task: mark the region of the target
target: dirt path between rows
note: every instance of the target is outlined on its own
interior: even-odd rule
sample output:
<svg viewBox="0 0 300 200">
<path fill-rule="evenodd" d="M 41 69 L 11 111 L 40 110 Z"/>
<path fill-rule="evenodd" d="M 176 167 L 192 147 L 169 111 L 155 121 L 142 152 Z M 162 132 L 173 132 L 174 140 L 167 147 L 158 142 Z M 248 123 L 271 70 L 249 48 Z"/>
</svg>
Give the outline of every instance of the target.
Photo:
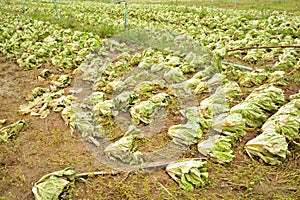
<svg viewBox="0 0 300 200">
<path fill-rule="evenodd" d="M 62 169 L 69 166 L 73 166 L 75 170 L 81 171 L 91 169 L 97 170 L 102 166 L 86 149 L 80 139 L 75 135 L 71 135 L 69 129 L 65 124 L 59 113 L 52 113 L 46 119 L 41 119 L 27 115 L 25 116 L 18 112 L 19 106 L 26 103 L 26 96 L 34 88 L 38 86 L 42 87 L 46 87 L 50 84 L 47 81 L 43 82 L 38 81 L 37 77 L 41 70 L 36 70 L 25 71 L 15 64 L 6 62 L 2 57 L 0 63 L 0 119 L 7 119 L 6 124 L 10 124 L 22 119 L 26 120 L 26 125 L 23 131 L 19 135 L 8 142 L 0 145 L 1 152 L 0 155 L 0 195 L 12 199 L 33 199 L 31 192 L 32 184 L 47 173 Z"/>
</svg>

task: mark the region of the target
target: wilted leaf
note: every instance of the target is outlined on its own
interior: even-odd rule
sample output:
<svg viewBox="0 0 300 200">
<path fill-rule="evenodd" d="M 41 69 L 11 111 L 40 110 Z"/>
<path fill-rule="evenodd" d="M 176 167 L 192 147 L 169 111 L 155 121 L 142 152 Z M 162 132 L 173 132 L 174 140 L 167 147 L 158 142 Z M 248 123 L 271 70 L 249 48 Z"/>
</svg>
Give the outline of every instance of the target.
<svg viewBox="0 0 300 200">
<path fill-rule="evenodd" d="M 202 137 L 202 130 L 199 124 L 195 123 L 190 123 L 192 124 L 183 124 L 175 125 L 171 126 L 168 130 L 168 135 L 169 135 L 173 138 L 173 142 L 176 144 L 187 146 L 194 144 L 198 141 L 196 140 L 199 139 Z"/>
<path fill-rule="evenodd" d="M 127 134 L 127 135 L 123 137 L 115 142 L 107 146 L 104 151 L 106 155 L 110 158 L 114 160 L 118 160 L 129 164 L 137 164 L 143 162 L 142 154 L 139 152 L 135 152 L 135 150 L 137 146 L 134 141 L 134 139 L 136 135 L 134 134 Z"/>
<path fill-rule="evenodd" d="M 226 136 L 218 135 L 213 135 L 215 136 L 211 136 L 207 139 L 199 143 L 198 144 L 198 151 L 204 155 L 209 157 L 218 162 L 221 163 L 231 162 L 234 158 L 233 152 L 231 148 L 232 146 L 230 137 Z"/>
<path fill-rule="evenodd" d="M 23 120 L 19 120 L 21 121 L 18 121 L 10 125 L 4 127 L 0 129 L 0 133 L 1 133 L 0 137 L 0 141 L 5 142 L 7 142 L 9 138 L 10 138 L 14 136 L 22 130 L 25 124 L 25 121 Z M 3 121 L 2 119 L 1 121 Z M 5 120 L 4 121 L 5 123 Z"/>
<path fill-rule="evenodd" d="M 153 116 L 155 115 L 157 106 L 159 106 L 150 101 L 143 101 L 139 103 L 130 108 L 130 112 L 132 119 L 135 124 L 139 124 L 141 122 L 147 124 L 151 123 L 152 119 Z"/>
<path fill-rule="evenodd" d="M 70 85 L 72 80 L 72 76 L 66 75 L 60 75 L 56 81 L 52 81 L 52 84 L 55 86 L 59 88 L 63 88 L 66 87 Z"/>
<path fill-rule="evenodd" d="M 70 185 L 74 182 L 76 173 L 75 172 L 75 171 L 70 168 L 67 168 L 63 170 L 50 173 L 42 177 L 38 182 L 34 184 L 34 188 L 33 186 L 32 191 L 34 195 L 36 200 L 58 200 L 60 195 L 66 190 L 67 190 Z"/>
<path fill-rule="evenodd" d="M 254 156 L 258 156 L 260 158 L 265 162 L 271 165 L 276 165 L 281 163 L 283 159 L 285 159 L 287 154 L 289 153 L 288 148 L 288 144 L 284 136 L 277 134 L 274 129 L 273 133 L 269 131 L 261 134 L 255 138 L 251 140 L 246 143 L 245 148 L 246 151 L 250 157 Z"/>
<path fill-rule="evenodd" d="M 246 123 L 247 126 L 250 127 L 257 128 L 255 127 L 260 127 L 266 120 L 266 114 L 260 108 L 258 105 L 252 102 L 245 101 L 241 103 L 236 105 L 230 109 L 230 113 L 237 113 L 241 114 Z"/>
<path fill-rule="evenodd" d="M 208 179 L 207 167 L 207 163 L 204 161 L 193 159 L 194 160 L 181 161 L 173 162 L 169 164 L 166 168 L 167 173 L 179 184 L 182 189 L 186 190 L 192 190 L 195 186 L 199 187 L 203 187 L 207 181 Z"/>
<path fill-rule="evenodd" d="M 231 114 L 226 114 L 220 115 L 216 118 L 213 120 L 212 127 L 215 130 L 219 132 L 237 139 L 242 136 L 244 136 L 246 132 L 245 131 L 246 126 L 245 125 L 245 121 L 240 113 L 233 113 Z"/>
</svg>

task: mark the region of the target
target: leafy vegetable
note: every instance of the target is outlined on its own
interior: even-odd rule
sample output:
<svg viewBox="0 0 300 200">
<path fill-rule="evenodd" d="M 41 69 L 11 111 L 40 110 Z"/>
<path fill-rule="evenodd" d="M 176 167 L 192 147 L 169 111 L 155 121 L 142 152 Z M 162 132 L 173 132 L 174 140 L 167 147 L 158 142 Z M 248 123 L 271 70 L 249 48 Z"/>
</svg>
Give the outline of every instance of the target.
<svg viewBox="0 0 300 200">
<path fill-rule="evenodd" d="M 278 111 L 267 120 L 262 127 L 262 134 L 251 140 L 246 143 L 245 148 L 250 158 L 252 155 L 260 157 L 263 161 L 269 164 L 274 165 L 280 164 L 283 159 L 285 159 L 287 154 L 289 153 L 288 148 L 288 144 L 286 138 L 291 141 L 295 140 L 299 138 L 300 122 L 299 115 L 300 117 L 300 99 L 295 99 L 281 107 Z"/>
<path fill-rule="evenodd" d="M 180 68 L 171 68 L 169 71 L 164 73 L 164 79 L 169 83 L 178 83 L 182 82 L 186 80 L 185 75 L 184 77 L 182 70 L 181 72 Z"/>
<path fill-rule="evenodd" d="M 51 76 L 52 75 L 53 75 L 51 71 L 52 70 L 46 69 L 44 69 L 39 75 L 38 77 L 44 79 L 45 79 Z"/>
<path fill-rule="evenodd" d="M 241 114 L 237 113 L 232 113 L 234 114 L 226 114 L 220 115 L 216 118 L 214 119 L 211 127 L 216 131 L 217 131 L 223 134 L 234 138 L 237 139 L 246 134 L 245 129 L 246 128 L 245 124 L 245 120 L 243 118 Z"/>
<path fill-rule="evenodd" d="M 36 98 L 29 102 L 28 105 L 21 105 L 19 111 L 24 114 L 30 113 L 31 115 L 35 116 L 39 116 L 40 118 L 44 118 L 48 116 L 50 113 L 50 109 L 51 109 L 58 112 L 62 110 L 63 110 L 64 107 L 69 106 L 73 100 L 74 97 L 72 95 L 64 96 L 64 90 L 59 90 L 55 92 L 50 92 L 50 91 L 42 93 L 42 95 L 40 96 L 36 96 Z"/>
<path fill-rule="evenodd" d="M 288 148 L 288 144 L 284 136 L 278 134 L 274 132 L 267 132 L 261 134 L 255 138 L 247 142 L 245 146 L 245 149 L 247 153 L 250 157 L 254 156 L 258 156 L 260 158 L 265 162 L 271 165 L 276 165 L 281 163 L 283 159 L 285 159 L 287 154 L 289 153 Z"/>
<path fill-rule="evenodd" d="M 200 124 L 193 123 L 191 124 L 183 124 L 175 125 L 171 126 L 168 130 L 168 135 L 170 135 L 173 139 L 172 141 L 176 144 L 186 146 L 188 146 L 197 142 L 197 139 L 200 139 L 202 136 L 202 130 L 199 125 Z"/>
<path fill-rule="evenodd" d="M 124 112 L 128 110 L 134 103 L 139 102 L 138 94 L 137 96 L 135 93 L 129 91 L 125 91 L 113 98 L 113 100 L 112 100 L 115 107 Z"/>
<path fill-rule="evenodd" d="M 235 82 L 229 81 L 222 86 L 218 87 L 215 92 L 215 93 L 220 94 L 224 94 L 224 95 L 226 99 L 231 101 L 234 100 L 238 100 L 242 95 L 241 89 L 240 89 L 239 85 Z"/>
<path fill-rule="evenodd" d="M 206 82 L 200 82 L 196 87 L 194 91 L 195 94 L 199 96 L 203 94 L 204 93 L 208 93 L 208 88 L 209 90 L 208 85 L 208 83 Z"/>
<path fill-rule="evenodd" d="M 278 105 L 282 104 L 284 102 L 284 98 L 283 91 L 280 89 L 273 86 L 272 86 L 267 87 L 263 86 L 255 90 L 241 103 L 236 105 L 230 109 L 230 113 L 240 113 L 245 121 L 247 126 L 250 127 L 255 128 L 260 126 L 265 122 L 266 118 L 266 116 L 264 110 L 269 111 L 277 110 L 278 109 Z"/>
<path fill-rule="evenodd" d="M 193 186 L 199 187 L 203 187 L 206 183 L 208 179 L 207 165 L 206 161 L 196 160 L 188 160 L 186 161 L 179 161 L 170 163 L 166 168 L 167 173 L 179 184 L 182 189 L 187 190 L 191 190 L 195 187 Z"/>
<path fill-rule="evenodd" d="M 207 129 L 211 124 L 211 120 L 204 118 L 201 111 L 200 111 L 199 107 L 190 107 L 184 110 L 181 110 L 182 115 L 187 119 L 187 123 L 190 124 L 197 123 L 201 125 L 201 127 Z"/>
<path fill-rule="evenodd" d="M 180 57 L 176 56 L 171 56 L 173 57 L 170 57 L 167 63 L 169 65 L 175 67 L 180 65 L 181 63 Z"/>
<path fill-rule="evenodd" d="M 151 73 L 152 72 L 156 74 L 159 74 L 168 72 L 171 68 L 172 67 L 165 65 L 167 64 L 161 63 L 157 64 L 152 65 L 151 69 Z"/>
<path fill-rule="evenodd" d="M 207 118 L 212 118 L 221 114 L 229 111 L 229 103 L 230 101 L 238 99 L 241 95 L 242 94 L 239 86 L 234 82 L 228 82 L 224 85 L 222 85 L 222 77 L 217 78 L 215 75 L 212 79 L 216 79 L 216 80 L 207 84 L 210 84 L 210 90 L 213 90 L 213 93 L 207 98 L 201 101 L 200 105 L 200 109 L 203 113 L 203 115 Z"/>
<path fill-rule="evenodd" d="M 155 95 L 150 98 L 149 101 L 151 101 L 157 105 L 162 106 L 167 106 L 171 104 L 172 100 L 172 96 L 169 95 L 165 93 L 159 93 Z"/>
<path fill-rule="evenodd" d="M 119 160 L 125 163 L 132 164 L 138 164 L 142 162 L 143 162 L 142 153 L 137 151 L 138 152 L 133 152 L 136 150 L 137 146 L 134 142 L 134 138 L 135 136 L 131 134 L 127 134 L 127 136 L 122 137 L 122 138 L 115 142 L 107 146 L 104 151 L 107 156 L 114 160 Z"/>
<path fill-rule="evenodd" d="M 112 81 L 110 82 L 101 90 L 107 93 L 118 92 L 122 91 L 125 87 L 126 86 L 124 82 L 122 81 Z"/>
<path fill-rule="evenodd" d="M 32 191 L 36 200 L 58 200 L 61 194 L 65 191 L 73 184 L 74 184 L 75 176 L 76 174 L 74 170 L 70 168 L 66 168 L 66 169 L 50 173 L 42 177 L 39 181 L 35 183 L 32 189 Z"/>
<path fill-rule="evenodd" d="M 207 98 L 203 100 L 202 100 L 199 107 L 205 118 L 209 118 L 210 119 L 218 115 L 229 111 L 229 103 L 226 99 L 224 94 L 220 93 L 215 93 L 211 95 Z"/>
<path fill-rule="evenodd" d="M 235 80 L 240 86 L 249 88 L 262 85 L 265 83 L 267 83 L 275 85 L 286 85 L 286 83 L 283 78 L 286 72 L 282 71 L 278 71 L 270 72 L 264 70 L 260 70 L 248 72 L 242 71 L 230 66 L 226 66 L 225 69 L 225 74 L 233 80 Z"/>
<path fill-rule="evenodd" d="M 181 99 L 182 98 L 186 98 L 190 99 L 193 95 L 193 91 L 191 86 L 189 85 L 191 84 L 186 81 L 183 81 L 185 82 L 174 84 L 172 84 L 168 89 L 168 93 L 176 97 Z"/>
<path fill-rule="evenodd" d="M 134 89 L 134 92 L 139 94 L 144 95 L 148 93 L 153 91 L 155 89 L 151 81 L 145 81 L 138 83 Z"/>
<path fill-rule="evenodd" d="M 98 92 L 93 92 L 89 97 L 85 99 L 85 102 L 89 105 L 95 106 L 96 105 L 100 102 L 102 102 L 107 98 L 105 93 L 101 92 L 100 92 L 96 91 Z"/>
<path fill-rule="evenodd" d="M 246 123 L 247 127 L 253 128 L 260 127 L 266 120 L 266 115 L 260 107 L 252 102 L 245 101 L 241 103 L 236 105 L 230 109 L 230 113 L 237 113 L 241 114 Z"/>
<path fill-rule="evenodd" d="M 93 108 L 93 111 L 100 115 L 101 116 L 113 116 L 117 115 L 117 112 L 113 110 L 114 106 L 113 102 L 110 100 L 105 100 L 105 101 L 97 103 Z"/>
<path fill-rule="evenodd" d="M 32 92 L 33 97 L 36 98 L 37 96 L 41 96 L 43 94 L 50 91 L 48 90 L 50 89 L 45 88 L 37 87 L 33 89 Z"/>
<path fill-rule="evenodd" d="M 65 123 L 69 125 L 71 129 L 72 133 L 77 131 L 80 135 L 81 133 L 82 138 L 89 142 L 93 143 L 96 146 L 100 146 L 99 142 L 95 139 L 98 138 L 103 138 L 105 134 L 105 131 L 103 126 L 98 123 L 97 122 L 96 118 L 93 113 L 94 112 L 88 112 L 85 110 L 86 108 L 83 104 L 73 103 L 72 106 L 69 106 L 63 109 L 62 114 L 62 118 L 64 119 Z"/>
<path fill-rule="evenodd" d="M 295 99 L 281 107 L 274 115 L 272 115 L 262 127 L 263 132 L 274 132 L 278 134 L 280 134 L 287 137 L 288 139 L 292 141 L 300 137 L 299 133 L 300 127 L 300 118 L 299 120 L 300 112 L 300 99 Z"/>
<path fill-rule="evenodd" d="M 152 81 L 143 81 L 137 84 L 134 89 L 134 92 L 138 94 L 146 97 L 150 97 L 154 95 L 153 94 L 152 92 L 156 89 L 163 89 L 165 88 L 164 81 L 154 80 Z"/>
<path fill-rule="evenodd" d="M 132 119 L 135 124 L 139 124 L 141 122 L 147 124 L 151 123 L 152 119 L 154 116 L 156 112 L 157 106 L 156 104 L 150 101 L 143 101 L 139 103 L 130 108 L 130 112 Z"/>
<path fill-rule="evenodd" d="M 57 87 L 62 88 L 66 87 L 70 85 L 72 80 L 72 76 L 66 75 L 60 75 L 56 81 L 52 81 L 53 85 Z"/>
<path fill-rule="evenodd" d="M 252 92 L 245 100 L 245 101 L 250 102 L 252 102 L 259 106 L 262 109 L 269 111 L 277 110 L 279 105 L 283 103 L 284 103 L 284 95 L 282 89 L 271 86 L 264 88 L 266 87 L 262 86 Z"/>
<path fill-rule="evenodd" d="M 21 131 L 22 131 L 22 130 L 25 125 L 25 121 L 23 120 L 19 120 L 21 121 L 18 121 L 12 124 L 1 128 L 0 131 L 1 135 L 0 136 L 0 142 L 7 142 L 8 140 L 9 139 L 13 137 Z M 6 121 L 4 120 L 0 120 L 4 123 Z"/>
<path fill-rule="evenodd" d="M 218 135 L 213 135 L 215 136 L 211 136 L 207 139 L 199 143 L 198 144 L 198 151 L 203 154 L 203 155 L 208 156 L 213 159 L 220 163 L 222 163 L 231 162 L 234 158 L 233 152 L 231 149 L 231 141 L 230 137 L 226 136 Z"/>
<path fill-rule="evenodd" d="M 263 45 L 267 46 L 299 44 L 299 16 L 288 13 L 279 13 L 275 11 L 266 12 L 251 10 L 247 11 L 241 10 L 236 10 L 233 17 L 231 10 L 214 8 L 214 15 L 210 16 L 210 10 L 206 7 L 193 7 L 187 16 L 184 5 L 161 5 L 154 5 L 155 13 L 144 6 L 134 5 L 131 11 L 131 26 L 140 28 L 151 27 L 158 28 L 162 27 L 180 33 L 184 32 L 189 34 L 202 45 L 210 49 L 219 57 L 223 58 L 229 55 L 243 60 L 249 63 L 276 61 L 275 69 L 293 66 L 297 61 L 297 51 L 293 49 L 255 49 L 246 51 L 236 51 L 226 52 L 227 49 Z M 83 2 L 74 5 L 65 5 L 61 7 L 60 11 L 82 25 L 80 27 L 83 31 L 73 31 L 69 29 L 63 29 L 57 25 L 35 20 L 31 20 L 18 15 L 3 13 L 1 15 L 3 26 L 0 38 L 1 44 L 1 51 L 8 58 L 16 58 L 19 64 L 29 69 L 39 67 L 44 63 L 49 61 L 55 66 L 63 68 L 76 68 L 90 52 L 94 48 L 99 46 L 100 40 L 98 36 L 84 31 L 95 30 L 102 30 L 98 25 L 99 15 L 106 26 L 123 29 L 122 9 L 117 6 L 99 4 L 92 2 L 88 5 Z M 179 66 L 184 73 L 205 68 L 210 61 L 196 54 L 190 53 L 182 56 L 176 55 L 169 56 L 167 61 L 169 65 L 178 67 L 178 62 L 188 62 Z M 39 7 L 39 11 L 46 15 L 51 16 L 51 10 L 46 6 L 41 6 L 40 2 L 27 2 L 28 7 Z M 146 61 L 141 61 L 143 56 L 154 55 L 150 52 L 142 54 L 138 53 L 129 60 L 134 66 Z M 22 4 L 6 5 L 14 13 L 22 10 Z M 160 40 L 156 40 L 157 46 L 167 46 L 169 40 L 180 41 L 180 37 L 176 40 L 170 37 L 166 37 L 163 45 Z M 37 14 L 35 9 L 27 9 L 28 15 Z M 251 77 L 249 83 L 253 81 L 258 85 L 259 80 Z M 112 43 L 109 49 L 116 49 L 116 44 Z M 170 53 L 170 49 L 164 51 L 165 54 Z"/>
<path fill-rule="evenodd" d="M 288 115 L 277 115 L 277 116 L 270 118 L 262 127 L 263 132 L 276 133 L 285 136 L 290 140 L 294 140 L 300 137 L 299 133 L 300 127 L 300 122 L 299 118 L 294 116 Z"/>
</svg>

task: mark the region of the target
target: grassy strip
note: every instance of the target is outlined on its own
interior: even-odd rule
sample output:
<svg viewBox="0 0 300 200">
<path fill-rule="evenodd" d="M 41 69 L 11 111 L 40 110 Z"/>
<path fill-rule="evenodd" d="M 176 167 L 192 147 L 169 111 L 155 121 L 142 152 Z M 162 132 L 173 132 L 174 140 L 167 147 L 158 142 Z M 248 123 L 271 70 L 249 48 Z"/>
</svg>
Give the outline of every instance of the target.
<svg viewBox="0 0 300 200">
<path fill-rule="evenodd" d="M 57 24 L 63 28 L 68 29 L 68 28 L 84 32 L 90 32 L 94 34 L 98 35 L 102 38 L 105 38 L 110 37 L 114 35 L 123 31 L 124 31 L 124 27 L 122 25 L 118 26 L 115 26 L 103 23 L 99 24 L 97 23 L 91 24 L 80 21 L 78 21 L 75 19 L 69 16 L 61 16 L 60 20 L 57 20 L 55 10 L 53 4 L 54 3 L 41 2 L 41 6 L 53 6 L 53 15 L 49 15 L 40 11 L 37 9 L 33 12 L 27 12 L 25 16 L 23 17 L 28 17 L 36 20 L 43 21 L 47 21 L 53 24 Z M 23 11 L 17 11 L 6 10 L 9 12 L 13 14 L 24 14 Z M 64 2 L 58 4 L 59 7 L 64 5 L 66 3 Z M 26 7 L 30 7 L 30 3 L 26 3 Z M 21 4 L 21 2 L 13 2 L 16 4 Z"/>
<path fill-rule="evenodd" d="M 128 3 L 143 4 L 160 4 L 171 5 L 204 6 L 209 6 L 225 8 L 235 8 L 245 10 L 249 9 L 266 10 L 270 10 L 289 11 L 296 12 L 298 13 L 300 9 L 300 3 L 294 0 L 235 0 L 214 0 L 213 3 L 209 0 L 140 0 L 142 1 L 134 0 L 127 0 Z M 95 1 L 109 3 L 114 2 L 113 0 L 97 0 Z"/>
</svg>

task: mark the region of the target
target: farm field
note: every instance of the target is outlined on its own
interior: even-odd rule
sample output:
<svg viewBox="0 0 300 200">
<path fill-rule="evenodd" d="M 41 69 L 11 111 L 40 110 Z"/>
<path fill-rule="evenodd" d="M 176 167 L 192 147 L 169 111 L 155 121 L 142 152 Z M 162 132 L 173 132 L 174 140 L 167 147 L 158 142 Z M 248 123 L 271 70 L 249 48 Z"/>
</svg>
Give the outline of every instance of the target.
<svg viewBox="0 0 300 200">
<path fill-rule="evenodd" d="M 72 175 L 61 177 L 71 182 L 55 193 L 58 199 L 300 199 L 300 167 L 299 142 L 300 126 L 300 19 L 297 1 L 286 1 L 285 5 L 262 2 L 262 7 L 250 2 L 239 3 L 237 9 L 227 7 L 228 2 L 217 1 L 213 9 L 207 4 L 197 4 L 193 2 L 130 2 L 126 12 L 125 5 L 90 1 L 67 1 L 57 2 L 59 19 L 52 3 L 34 1 L 26 2 L 26 14 L 21 1 L 4 2 L 0 14 L 0 134 L 0 199 L 39 199 L 32 192 L 33 187 L 41 193 L 43 187 L 50 190 L 54 187 L 36 184 L 45 174 L 69 168 Z M 182 161 L 175 165 L 172 161 Z"/>
<path fill-rule="evenodd" d="M 238 1 L 230 0 L 217 0 L 212 1 L 208 0 L 196 0 L 198 1 L 190 0 L 178 0 L 162 1 L 158 0 L 146 1 L 140 1 L 130 0 L 129 3 L 148 4 L 163 4 L 176 5 L 197 6 L 206 6 L 222 8 L 229 9 L 235 8 L 238 9 L 249 9 L 266 10 L 264 9 L 274 10 L 289 11 L 298 12 L 299 10 L 299 4 L 297 1 L 287 0 L 272 1 L 272 0 L 236 0 Z M 109 1 L 103 1 L 106 2 L 111 2 Z"/>
</svg>

